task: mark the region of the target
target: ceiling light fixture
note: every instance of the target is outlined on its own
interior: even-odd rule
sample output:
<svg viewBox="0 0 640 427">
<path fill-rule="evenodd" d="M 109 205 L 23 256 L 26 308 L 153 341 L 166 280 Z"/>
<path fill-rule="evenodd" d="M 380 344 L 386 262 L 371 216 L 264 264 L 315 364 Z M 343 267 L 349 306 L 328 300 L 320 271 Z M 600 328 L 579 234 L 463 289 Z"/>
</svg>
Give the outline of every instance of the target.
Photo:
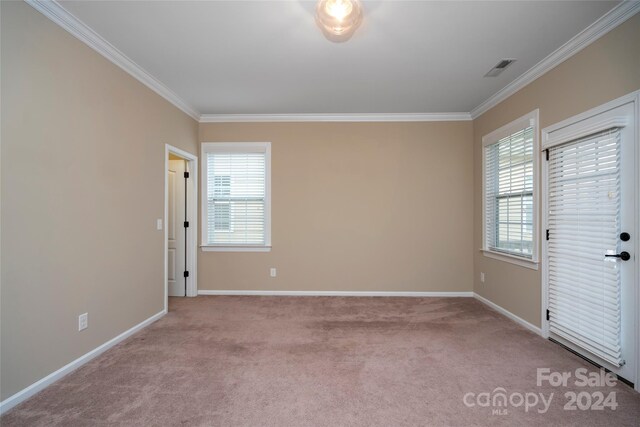
<svg viewBox="0 0 640 427">
<path fill-rule="evenodd" d="M 362 8 L 359 0 L 319 0 L 316 9 L 316 22 L 323 32 L 326 38 L 335 42 L 343 42 L 348 40 L 353 34 L 360 24 L 362 19 Z"/>
</svg>

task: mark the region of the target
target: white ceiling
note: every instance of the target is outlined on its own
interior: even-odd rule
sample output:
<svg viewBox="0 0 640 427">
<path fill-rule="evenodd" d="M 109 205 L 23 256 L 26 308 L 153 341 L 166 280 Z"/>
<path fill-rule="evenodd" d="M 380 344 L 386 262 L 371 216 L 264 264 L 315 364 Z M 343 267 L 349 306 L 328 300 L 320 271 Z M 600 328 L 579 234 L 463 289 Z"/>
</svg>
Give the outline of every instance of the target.
<svg viewBox="0 0 640 427">
<path fill-rule="evenodd" d="M 314 1 L 62 1 L 61 5 L 202 114 L 407 113 L 468 112 L 532 67 L 615 6 L 612 1 L 527 1 L 492 2 L 364 1 L 365 18 L 363 24 L 350 41 L 340 44 L 326 40 L 314 22 Z M 498 78 L 483 77 L 501 58 L 517 58 L 516 62 Z"/>
</svg>

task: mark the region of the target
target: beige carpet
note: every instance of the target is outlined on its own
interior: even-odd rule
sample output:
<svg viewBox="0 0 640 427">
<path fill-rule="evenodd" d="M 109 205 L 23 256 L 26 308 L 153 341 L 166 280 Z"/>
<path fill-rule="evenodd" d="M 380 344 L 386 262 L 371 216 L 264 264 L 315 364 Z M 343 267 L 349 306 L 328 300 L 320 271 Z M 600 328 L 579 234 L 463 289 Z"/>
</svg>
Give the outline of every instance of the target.
<svg viewBox="0 0 640 427">
<path fill-rule="evenodd" d="M 10 411 L 0 421 L 3 426 L 51 425 L 70 426 L 134 425 L 139 426 L 468 426 L 474 425 L 521 426 L 525 425 L 640 426 L 640 395 L 622 383 L 614 387 L 566 387 L 536 386 L 536 368 L 575 372 L 576 368 L 596 369 L 558 346 L 541 338 L 471 298 L 348 298 L 326 297 L 199 297 L 195 299 L 172 299 L 167 316 Z M 564 411 L 566 391 L 616 393 L 617 409 Z M 478 406 L 479 393 L 490 392 L 501 386 L 516 406 Z M 547 413 L 537 413 L 544 405 L 528 408 L 516 405 L 528 393 L 555 394 Z M 475 407 L 467 407 L 463 401 L 464 395 Z"/>
</svg>

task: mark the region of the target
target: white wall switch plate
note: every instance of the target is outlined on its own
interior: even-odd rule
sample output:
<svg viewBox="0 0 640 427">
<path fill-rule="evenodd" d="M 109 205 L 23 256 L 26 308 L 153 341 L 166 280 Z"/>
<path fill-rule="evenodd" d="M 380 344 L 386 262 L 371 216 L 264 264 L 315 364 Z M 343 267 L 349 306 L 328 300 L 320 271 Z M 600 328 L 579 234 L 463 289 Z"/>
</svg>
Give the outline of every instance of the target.
<svg viewBox="0 0 640 427">
<path fill-rule="evenodd" d="M 482 272 L 480 274 L 480 280 L 483 284 L 485 281 L 485 274 L 486 273 Z"/>
<path fill-rule="evenodd" d="M 156 226 L 157 230 L 162 230 L 163 228 L 163 220 L 161 219 L 157 219 Z"/>
<path fill-rule="evenodd" d="M 276 277 L 277 273 L 276 268 L 271 268 L 270 271 L 270 276 L 272 277 Z"/>
<path fill-rule="evenodd" d="M 78 320 L 78 330 L 81 331 L 87 328 L 88 326 L 88 313 L 84 313 L 84 314 L 79 315 Z"/>
</svg>

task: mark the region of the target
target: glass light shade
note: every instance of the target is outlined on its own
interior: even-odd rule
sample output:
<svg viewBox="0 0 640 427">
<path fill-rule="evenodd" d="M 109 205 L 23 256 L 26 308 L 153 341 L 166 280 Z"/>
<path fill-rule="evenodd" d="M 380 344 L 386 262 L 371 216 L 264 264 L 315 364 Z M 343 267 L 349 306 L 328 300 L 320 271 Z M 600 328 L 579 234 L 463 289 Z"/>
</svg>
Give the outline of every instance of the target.
<svg viewBox="0 0 640 427">
<path fill-rule="evenodd" d="M 359 0 L 319 0 L 316 9 L 316 22 L 328 39 L 335 42 L 342 42 L 348 40 L 353 34 L 360 24 L 362 19 L 362 8 Z"/>
</svg>

